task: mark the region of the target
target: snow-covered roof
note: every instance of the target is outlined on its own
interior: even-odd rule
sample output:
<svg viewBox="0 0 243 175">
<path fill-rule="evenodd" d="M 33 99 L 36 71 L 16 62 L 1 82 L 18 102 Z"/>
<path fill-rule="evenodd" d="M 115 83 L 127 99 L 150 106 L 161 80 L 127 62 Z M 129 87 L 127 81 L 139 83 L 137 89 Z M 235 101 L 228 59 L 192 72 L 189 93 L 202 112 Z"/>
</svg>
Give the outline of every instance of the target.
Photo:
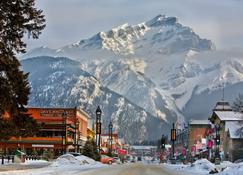
<svg viewBox="0 0 243 175">
<path fill-rule="evenodd" d="M 229 131 L 230 138 L 242 138 L 243 140 L 243 121 L 226 121 L 225 124 L 225 131 Z"/>
<path fill-rule="evenodd" d="M 132 149 L 141 150 L 139 149 L 148 150 L 157 148 L 157 146 L 148 146 L 138 145 L 134 145 L 130 147 L 132 147 Z"/>
<path fill-rule="evenodd" d="M 239 121 L 243 120 L 243 114 L 239 112 L 231 111 L 214 111 L 214 113 L 218 116 L 221 121 Z"/>
<path fill-rule="evenodd" d="M 232 109 L 229 103 L 229 102 L 224 101 L 220 101 L 219 103 L 218 101 L 214 109 L 212 110 L 217 111 L 232 111 Z"/>
<path fill-rule="evenodd" d="M 208 120 L 191 120 L 190 123 L 190 125 L 210 125 L 210 121 Z"/>
</svg>

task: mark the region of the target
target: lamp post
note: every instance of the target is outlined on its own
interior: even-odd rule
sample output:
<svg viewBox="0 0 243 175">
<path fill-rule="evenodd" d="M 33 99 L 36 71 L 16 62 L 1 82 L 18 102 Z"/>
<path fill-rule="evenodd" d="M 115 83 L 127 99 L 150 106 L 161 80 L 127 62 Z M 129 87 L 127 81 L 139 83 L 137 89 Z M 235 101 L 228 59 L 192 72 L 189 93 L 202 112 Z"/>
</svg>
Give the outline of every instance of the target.
<svg viewBox="0 0 243 175">
<path fill-rule="evenodd" d="M 109 125 L 108 124 L 109 130 L 109 135 L 110 147 L 109 152 L 111 156 L 112 153 L 112 138 L 113 132 L 112 134 L 113 126 L 111 121 Z"/>
<path fill-rule="evenodd" d="M 218 158 L 220 158 L 219 150 L 220 148 L 220 132 L 219 134 L 220 129 L 220 125 L 217 124 L 215 127 L 216 133 L 215 144 L 216 142 L 216 153 L 215 157 Z"/>
<path fill-rule="evenodd" d="M 79 137 L 79 133 L 78 135 L 79 131 L 79 126 L 80 122 L 77 120 L 75 124 L 75 141 L 74 139 L 75 145 L 75 150 L 77 153 L 79 149 L 78 145 Z"/>
<path fill-rule="evenodd" d="M 101 137 L 100 139 L 101 129 L 101 116 L 102 112 L 99 106 L 98 106 L 96 110 L 96 143 L 98 148 L 98 152 L 100 152 L 100 141 Z"/>
<path fill-rule="evenodd" d="M 62 154 L 66 153 L 66 125 L 67 113 L 65 110 L 62 114 Z"/>
</svg>

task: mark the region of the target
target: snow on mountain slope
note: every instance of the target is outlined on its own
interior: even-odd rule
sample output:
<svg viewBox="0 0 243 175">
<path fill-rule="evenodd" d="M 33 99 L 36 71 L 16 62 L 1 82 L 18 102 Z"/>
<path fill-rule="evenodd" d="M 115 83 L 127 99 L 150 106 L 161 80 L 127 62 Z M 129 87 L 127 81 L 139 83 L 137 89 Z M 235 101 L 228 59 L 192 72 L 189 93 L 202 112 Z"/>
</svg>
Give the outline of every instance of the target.
<svg viewBox="0 0 243 175">
<path fill-rule="evenodd" d="M 80 61 L 82 69 L 88 72 L 99 80 L 102 85 L 117 93 L 142 108 L 153 116 L 160 120 L 162 119 L 174 123 L 176 116 L 179 122 L 184 122 L 184 116 L 187 120 L 192 107 L 199 104 L 191 105 L 192 99 L 196 101 L 194 97 L 201 97 L 200 94 L 207 96 L 204 101 L 206 103 L 212 99 L 204 93 L 220 92 L 223 86 L 226 88 L 242 82 L 242 67 L 243 51 L 216 51 L 213 43 L 209 40 L 200 38 L 192 29 L 179 23 L 177 18 L 173 17 L 167 17 L 163 15 L 159 15 L 151 20 L 135 25 L 131 25 L 125 24 L 112 29 L 106 32 L 100 32 L 90 38 L 81 40 L 73 44 L 62 47 L 56 50 L 45 48 L 36 49 L 26 54 L 23 58 L 39 55 L 62 56 L 68 57 L 75 60 Z M 208 117 L 206 112 L 201 111 L 201 115 L 205 115 L 204 118 Z M 221 100 L 219 93 L 215 93 L 219 95 L 215 99 Z"/>
<path fill-rule="evenodd" d="M 100 105 L 103 113 L 102 118 L 104 130 L 107 130 L 109 122 L 112 121 L 114 126 L 114 130 L 119 133 L 120 136 L 124 136 L 127 142 L 138 142 L 150 138 L 154 139 L 161 136 L 160 132 L 162 128 L 169 131 L 168 123 L 161 119 L 159 119 L 140 107 L 132 103 L 127 99 L 111 90 L 105 87 L 103 87 L 97 79 L 81 69 L 80 63 L 66 58 L 39 57 L 23 60 L 21 63 L 25 72 L 30 72 L 29 80 L 31 87 L 31 93 L 29 103 L 30 106 L 46 107 L 72 107 L 77 106 L 84 110 L 93 118 L 96 117 L 94 113 L 98 105 Z M 152 132 L 157 131 L 156 134 Z"/>
<path fill-rule="evenodd" d="M 94 62 L 89 65 L 85 65 L 83 69 L 87 70 L 93 74 L 102 82 L 104 86 L 108 87 L 112 90 L 124 96 L 132 102 L 143 108 L 150 113 L 155 116 L 166 121 L 172 121 L 172 119 L 178 117 L 183 121 L 183 117 L 178 110 L 170 105 L 174 101 L 168 96 L 166 96 L 166 93 L 161 90 L 160 91 L 156 89 L 156 85 L 148 78 L 145 76 L 144 71 L 146 64 L 143 60 L 135 59 L 121 59 L 107 62 L 99 63 L 95 64 Z"/>
<path fill-rule="evenodd" d="M 192 50 L 199 51 L 208 50 L 212 50 L 214 47 L 213 43 L 209 40 L 205 39 L 201 39 L 197 34 L 195 34 L 191 28 L 181 25 L 175 17 L 167 17 L 163 15 L 159 15 L 151 20 L 134 26 L 126 24 L 114 28 L 109 31 L 105 32 L 100 32 L 88 39 L 84 39 L 77 42 L 73 44 L 62 47 L 54 51 L 50 49 L 45 53 L 39 51 L 43 51 L 43 46 L 39 50 L 35 49 L 31 51 L 22 57 L 28 57 L 40 55 L 59 56 L 66 56 L 74 59 L 81 60 L 81 59 L 106 58 L 110 56 L 112 57 L 115 55 L 123 56 L 130 55 L 136 55 L 142 58 L 145 54 L 147 55 L 158 54 L 166 54 L 179 53 L 185 51 Z M 94 53 L 92 52 L 97 52 L 100 54 Z"/>
</svg>

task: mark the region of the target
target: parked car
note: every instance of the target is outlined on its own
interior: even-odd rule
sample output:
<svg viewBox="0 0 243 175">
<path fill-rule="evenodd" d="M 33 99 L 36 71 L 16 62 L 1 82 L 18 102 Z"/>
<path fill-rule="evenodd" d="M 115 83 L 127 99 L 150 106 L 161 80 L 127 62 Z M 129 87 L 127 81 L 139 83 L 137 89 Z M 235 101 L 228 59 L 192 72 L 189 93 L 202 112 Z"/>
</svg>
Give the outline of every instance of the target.
<svg viewBox="0 0 243 175">
<path fill-rule="evenodd" d="M 76 157 L 77 156 L 81 156 L 81 153 L 73 152 L 67 152 L 67 154 L 70 154 Z"/>
<path fill-rule="evenodd" d="M 121 164 L 122 163 L 119 157 L 112 157 L 114 158 L 114 162 L 118 164 Z"/>
<path fill-rule="evenodd" d="M 138 156 L 137 159 L 137 161 L 142 161 L 142 157 L 140 156 Z"/>
<path fill-rule="evenodd" d="M 111 164 L 115 162 L 114 158 L 104 155 L 101 155 L 101 157 L 100 162 L 106 164 Z"/>
<path fill-rule="evenodd" d="M 134 156 L 131 161 L 131 163 L 135 163 L 136 162 L 136 158 Z"/>
<path fill-rule="evenodd" d="M 243 162 L 243 159 L 238 159 L 233 162 L 235 163 L 239 163 Z"/>
</svg>

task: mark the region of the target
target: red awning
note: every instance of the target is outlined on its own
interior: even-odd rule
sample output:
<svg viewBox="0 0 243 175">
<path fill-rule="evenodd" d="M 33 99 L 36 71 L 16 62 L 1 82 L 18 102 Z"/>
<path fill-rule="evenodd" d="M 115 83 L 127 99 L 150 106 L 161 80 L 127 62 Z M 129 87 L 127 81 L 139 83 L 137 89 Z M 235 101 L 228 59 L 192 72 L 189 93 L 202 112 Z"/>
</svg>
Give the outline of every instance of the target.
<svg viewBox="0 0 243 175">
<path fill-rule="evenodd" d="M 127 153 L 127 151 L 122 149 L 119 149 L 117 150 L 118 154 L 122 155 L 126 155 Z"/>
</svg>

